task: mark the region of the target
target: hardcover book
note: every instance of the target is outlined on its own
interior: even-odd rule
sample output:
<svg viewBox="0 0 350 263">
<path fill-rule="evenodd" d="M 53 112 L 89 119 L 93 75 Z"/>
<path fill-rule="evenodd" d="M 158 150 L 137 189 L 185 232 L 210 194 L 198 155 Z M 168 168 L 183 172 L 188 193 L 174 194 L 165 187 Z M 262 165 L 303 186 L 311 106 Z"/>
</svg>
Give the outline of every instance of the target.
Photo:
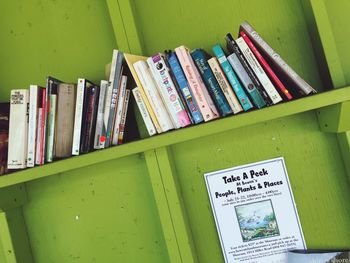
<svg viewBox="0 0 350 263">
<path fill-rule="evenodd" d="M 146 60 L 156 81 L 157 86 L 160 92 L 162 98 L 173 123 L 175 128 L 185 127 L 191 124 L 191 122 L 187 114 L 187 113 L 169 73 L 169 70 L 161 54 L 159 53 Z"/>
<path fill-rule="evenodd" d="M 137 105 L 142 117 L 147 130 L 149 135 L 151 136 L 157 133 L 151 118 L 144 101 L 143 100 L 140 89 L 137 87 L 132 90 L 132 91 Z"/>
<path fill-rule="evenodd" d="M 146 61 L 139 61 L 134 63 L 134 67 L 142 85 L 146 93 L 147 98 L 151 105 L 153 112 L 154 112 L 161 129 L 158 133 L 167 131 L 173 129 L 174 127 L 160 94 L 155 82 L 154 78 L 153 78 L 148 65 Z"/>
<path fill-rule="evenodd" d="M 231 85 L 236 95 L 239 100 L 241 105 L 245 111 L 249 110 L 253 108 L 253 106 L 250 100 L 243 89 L 239 81 L 227 59 L 224 52 L 219 44 L 218 44 L 213 47 L 213 51 L 219 62 L 222 68 L 225 73 L 227 78 Z"/>
<path fill-rule="evenodd" d="M 27 167 L 27 157 L 28 135 L 29 108 L 29 91 L 26 89 L 11 90 L 10 111 L 9 129 L 8 152 L 8 169 L 21 169 Z"/>
<path fill-rule="evenodd" d="M 48 77 L 47 79 L 46 96 L 46 105 L 47 113 L 46 111 L 45 139 L 44 137 L 45 145 L 45 160 L 48 162 L 52 162 L 54 157 L 54 137 L 56 117 L 57 95 L 58 89 L 58 85 L 63 82 L 59 80 L 52 77 Z"/>
<path fill-rule="evenodd" d="M 204 50 L 200 49 L 196 49 L 191 52 L 191 55 L 197 67 L 206 86 L 211 96 L 216 103 L 216 105 L 219 110 L 221 115 L 224 116 L 231 115 L 232 111 L 219 85 L 216 80 L 214 75 L 211 70 L 207 61 L 207 54 L 205 54 Z"/>
<path fill-rule="evenodd" d="M 204 83 L 191 57 L 189 49 L 184 46 L 181 46 L 177 48 L 176 47 L 175 52 L 188 82 L 190 88 L 194 96 L 198 106 L 202 114 L 204 121 L 208 121 L 219 118 L 220 116 L 218 111 L 206 88 Z"/>
<path fill-rule="evenodd" d="M 60 158 L 70 157 L 73 143 L 74 116 L 75 114 L 76 90 L 76 85 L 74 84 L 61 83 L 58 87 L 57 115 L 56 117 L 55 134 L 54 147 L 55 157 Z"/>
<path fill-rule="evenodd" d="M 314 89 L 303 79 L 282 59 L 280 55 L 267 44 L 264 40 L 253 28 L 248 22 L 245 22 L 240 25 L 240 31 L 244 31 L 259 51 L 267 58 L 268 58 L 275 67 L 276 70 L 292 83 L 294 87 L 298 90 L 299 94 L 303 96 L 313 94 L 318 92 Z"/>
<path fill-rule="evenodd" d="M 188 83 L 177 58 L 175 53 L 170 51 L 167 55 L 168 62 L 174 76 L 175 81 L 177 82 L 178 86 L 183 98 L 186 103 L 188 110 L 193 120 L 196 124 L 204 121 L 195 99 L 189 87 Z"/>
<path fill-rule="evenodd" d="M 282 101 L 282 99 L 278 92 L 269 79 L 261 66 L 248 46 L 241 36 L 240 39 L 239 37 L 236 41 L 236 42 L 250 66 L 262 85 L 269 96 L 273 104 L 276 104 Z"/>
<path fill-rule="evenodd" d="M 243 109 L 238 100 L 232 88 L 227 80 L 225 75 L 220 66 L 218 61 L 216 57 L 214 57 L 210 59 L 209 58 L 208 63 L 214 75 L 230 106 L 233 111 L 234 114 L 236 114 L 242 111 L 243 111 Z"/>
<path fill-rule="evenodd" d="M 270 78 L 278 89 L 285 99 L 290 100 L 293 98 L 293 97 L 278 77 L 257 49 L 250 39 L 243 30 L 242 32 L 241 30 L 240 34 L 249 47 L 264 69 L 266 73 Z"/>
<path fill-rule="evenodd" d="M 8 146 L 9 128 L 9 119 L 10 107 L 10 103 L 0 103 L 0 175 L 4 174 L 8 172 L 7 167 Z"/>
</svg>

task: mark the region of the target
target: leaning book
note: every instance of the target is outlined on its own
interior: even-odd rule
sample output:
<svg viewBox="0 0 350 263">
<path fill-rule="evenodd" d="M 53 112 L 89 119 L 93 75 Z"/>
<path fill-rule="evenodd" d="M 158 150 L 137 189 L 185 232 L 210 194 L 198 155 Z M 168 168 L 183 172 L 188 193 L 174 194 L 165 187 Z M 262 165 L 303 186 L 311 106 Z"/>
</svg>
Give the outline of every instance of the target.
<svg viewBox="0 0 350 263">
<path fill-rule="evenodd" d="M 294 199 L 287 173 L 284 159 L 281 157 L 273 159 L 226 169 L 205 174 L 205 180 L 223 254 L 226 263 L 241 262 L 251 262 L 268 263 L 287 262 L 287 251 L 298 249 L 306 249 L 305 242 Z"/>
</svg>

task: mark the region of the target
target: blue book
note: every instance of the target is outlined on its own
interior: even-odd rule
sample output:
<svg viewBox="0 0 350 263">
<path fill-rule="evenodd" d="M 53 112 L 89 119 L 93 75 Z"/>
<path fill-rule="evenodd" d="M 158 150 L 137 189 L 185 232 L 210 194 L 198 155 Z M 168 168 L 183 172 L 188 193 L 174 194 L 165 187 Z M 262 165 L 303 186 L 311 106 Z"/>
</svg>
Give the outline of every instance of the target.
<svg viewBox="0 0 350 263">
<path fill-rule="evenodd" d="M 201 49 L 196 49 L 191 52 L 191 55 L 197 67 L 206 86 L 211 96 L 216 103 L 217 106 L 222 116 L 226 116 L 233 113 L 225 97 L 208 64 L 205 52 Z"/>
<path fill-rule="evenodd" d="M 183 97 L 185 101 L 191 116 L 195 124 L 202 122 L 203 122 L 203 118 L 201 113 L 189 87 L 188 83 L 180 65 L 180 64 L 176 55 L 174 52 L 167 52 L 167 58 L 169 65 L 177 83 Z"/>
<path fill-rule="evenodd" d="M 226 57 L 224 52 L 220 44 L 216 44 L 212 49 L 220 64 L 237 97 L 241 104 L 244 110 L 247 111 L 253 108 L 253 106 L 250 100 L 246 94 L 238 79 Z"/>
</svg>

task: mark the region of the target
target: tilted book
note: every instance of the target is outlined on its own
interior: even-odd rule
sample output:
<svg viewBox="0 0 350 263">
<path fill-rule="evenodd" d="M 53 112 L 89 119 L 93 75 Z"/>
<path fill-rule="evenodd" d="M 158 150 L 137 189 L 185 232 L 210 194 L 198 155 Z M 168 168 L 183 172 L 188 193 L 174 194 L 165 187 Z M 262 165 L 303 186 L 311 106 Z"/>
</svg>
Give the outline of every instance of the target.
<svg viewBox="0 0 350 263">
<path fill-rule="evenodd" d="M 266 105 L 273 105 L 272 101 L 262 85 L 251 68 L 248 62 L 239 48 L 236 42 L 230 33 L 228 33 L 225 38 L 226 39 L 227 47 L 228 51 L 236 55 L 231 57 L 230 62 L 233 68 L 242 82 L 242 77 L 244 80 L 243 84 L 247 91 L 250 95 L 256 107 L 260 108 Z M 235 62 L 236 60 L 235 67 L 234 67 L 231 62 Z M 260 102 L 263 98 L 264 102 L 262 105 Z M 238 68 L 239 72 L 236 72 Z M 260 95 L 256 94 L 259 93 Z M 250 89 L 247 88 L 250 87 Z"/>
<path fill-rule="evenodd" d="M 243 111 L 243 109 L 238 100 L 232 88 L 227 80 L 225 75 L 220 66 L 218 61 L 216 57 L 214 57 L 210 59 L 209 58 L 208 63 L 214 75 L 230 106 L 234 114 L 236 114 L 242 111 Z"/>
<path fill-rule="evenodd" d="M 110 146 L 112 142 L 113 130 L 115 119 L 117 104 L 118 100 L 118 96 L 122 73 L 123 59 L 124 58 L 123 53 L 117 50 L 113 50 L 113 55 L 112 59 L 110 75 L 109 80 L 111 87 L 111 98 L 109 111 L 108 118 L 106 136 L 105 147 L 109 147 Z"/>
<path fill-rule="evenodd" d="M 27 167 L 34 167 L 35 163 L 36 151 L 37 140 L 38 116 L 39 106 L 41 105 L 42 97 L 42 89 L 44 88 L 37 86 L 39 85 L 30 85 L 29 94 L 29 115 L 28 132 L 28 136 L 27 159 Z"/>
<path fill-rule="evenodd" d="M 120 89 L 119 91 L 119 95 L 117 99 L 118 100 L 117 105 L 115 117 L 113 132 L 112 141 L 112 145 L 118 145 L 119 128 L 122 117 L 124 104 L 126 91 L 128 77 L 123 75 L 121 81 Z"/>
<path fill-rule="evenodd" d="M 176 47 L 175 52 L 188 82 L 193 95 L 194 95 L 195 99 L 205 121 L 209 121 L 220 117 L 219 113 L 205 86 L 205 85 L 191 57 L 189 49 L 184 46 L 181 46 L 177 48 Z"/>
<path fill-rule="evenodd" d="M 189 87 L 188 83 L 175 53 L 173 52 L 169 52 L 171 53 L 167 53 L 167 56 L 168 62 L 174 76 L 176 82 L 177 82 L 178 86 L 183 98 L 187 105 L 189 113 L 190 113 L 193 120 L 196 124 L 204 121 L 195 99 Z"/>
<path fill-rule="evenodd" d="M 209 92 L 222 116 L 226 116 L 232 113 L 232 111 L 219 85 L 216 80 L 214 75 L 211 70 L 207 61 L 207 56 L 202 49 L 196 49 L 191 52 L 191 55 L 197 67 L 206 86 Z"/>
<path fill-rule="evenodd" d="M 140 89 L 138 87 L 134 87 L 136 88 L 132 89 L 133 95 L 137 104 L 139 110 L 143 119 L 145 125 L 149 135 L 151 136 L 157 133 L 157 132 L 151 118 L 144 101 L 143 100 Z"/>
<path fill-rule="evenodd" d="M 76 93 L 76 84 L 61 83 L 58 87 L 58 91 L 57 112 L 56 118 L 54 147 L 55 157 L 60 158 L 70 157 L 73 143 L 74 117 L 75 113 Z"/>
<path fill-rule="evenodd" d="M 262 54 L 266 56 L 280 73 L 291 82 L 298 91 L 300 95 L 308 95 L 313 94 L 318 92 L 314 89 L 303 79 L 281 58 L 279 54 L 268 45 L 264 40 L 253 28 L 248 22 L 245 22 L 240 25 L 240 31 L 244 31 L 257 48 L 261 51 Z"/>
<path fill-rule="evenodd" d="M 128 54 L 124 54 L 124 57 L 130 71 L 134 80 L 135 80 L 137 87 L 138 87 L 142 97 L 142 99 L 148 112 L 153 124 L 155 127 L 157 132 L 160 133 L 162 132 L 160 125 L 154 112 L 145 90 L 137 74 L 133 64 L 139 61 L 146 61 L 148 57 L 139 56 Z"/>
<path fill-rule="evenodd" d="M 250 100 L 246 94 L 237 77 L 228 61 L 222 48 L 219 44 L 218 44 L 213 47 L 213 51 L 219 62 L 222 68 L 225 73 L 227 78 L 231 85 L 244 110 L 245 111 L 249 110 L 253 108 L 253 106 Z"/>
<path fill-rule="evenodd" d="M 241 30 L 240 34 L 249 47 L 264 69 L 266 73 L 270 78 L 275 85 L 275 87 L 279 89 L 281 94 L 288 100 L 291 100 L 293 97 L 275 73 L 267 62 L 256 48 L 255 46 L 250 39 L 243 30 L 242 32 Z"/>
<path fill-rule="evenodd" d="M 125 131 L 125 127 L 127 115 L 128 110 L 129 106 L 130 90 L 131 89 L 127 89 L 125 92 L 125 96 L 124 97 L 122 115 L 121 120 L 119 125 L 118 144 L 118 145 L 123 143 L 124 135 Z"/>
<path fill-rule="evenodd" d="M 9 130 L 8 153 L 8 169 L 19 169 L 26 168 L 27 160 L 28 133 L 29 107 L 29 90 L 24 89 L 11 90 L 10 111 Z"/>
<path fill-rule="evenodd" d="M 191 124 L 191 122 L 186 111 L 175 86 L 170 76 L 169 71 L 165 62 L 161 54 L 158 53 L 147 60 L 147 62 L 156 81 L 157 86 L 163 99 L 165 105 L 168 111 L 175 128 L 185 127 Z"/>
<path fill-rule="evenodd" d="M 174 127 L 160 94 L 160 93 L 157 87 L 154 79 L 151 73 L 148 65 L 146 61 L 139 61 L 134 63 L 134 67 L 142 85 L 145 91 L 147 98 L 151 105 L 153 112 L 154 112 L 161 129 L 161 132 L 164 132 L 173 129 Z"/>
<path fill-rule="evenodd" d="M 254 105 L 258 108 L 262 108 L 266 106 L 266 102 L 265 101 L 262 97 L 245 70 L 235 53 L 233 53 L 227 57 L 227 59 L 236 73 L 242 84 L 252 100 Z"/>
<path fill-rule="evenodd" d="M 105 124 L 104 118 L 106 99 L 109 85 L 108 81 L 104 80 L 101 80 L 100 87 L 100 92 L 98 106 L 97 116 L 95 134 L 94 145 L 94 149 L 100 149 L 104 148 L 105 141 L 106 137 L 106 130 L 107 128 Z"/>
<path fill-rule="evenodd" d="M 236 40 L 236 42 L 242 52 L 244 56 L 247 60 L 250 66 L 262 85 L 272 101 L 273 104 L 276 104 L 282 101 L 283 101 L 281 97 L 266 74 L 261 66 L 248 46 L 242 37 L 241 37 Z"/>
</svg>

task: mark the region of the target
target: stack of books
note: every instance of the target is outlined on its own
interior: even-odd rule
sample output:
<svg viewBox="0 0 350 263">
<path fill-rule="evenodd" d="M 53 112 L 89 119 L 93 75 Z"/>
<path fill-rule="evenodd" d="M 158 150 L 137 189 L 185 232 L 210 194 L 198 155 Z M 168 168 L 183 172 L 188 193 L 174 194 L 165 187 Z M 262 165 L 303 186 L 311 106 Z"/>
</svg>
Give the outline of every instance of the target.
<svg viewBox="0 0 350 263">
<path fill-rule="evenodd" d="M 41 165 L 47 162 L 117 145 L 123 142 L 125 125 L 129 104 L 130 93 L 132 93 L 147 130 L 149 136 L 232 115 L 277 104 L 286 101 L 316 93 L 314 89 L 301 78 L 259 35 L 248 23 L 244 22 L 240 27 L 239 37 L 235 40 L 230 33 L 226 35 L 227 51 L 219 44 L 214 45 L 212 49 L 213 57 L 202 49 L 191 50 L 183 46 L 147 57 L 132 55 L 114 49 L 109 80 L 101 80 L 100 86 L 80 77 L 77 84 L 65 83 L 52 77 L 48 77 L 46 87 L 31 85 L 29 89 L 11 90 L 7 169 L 19 169 Z"/>
</svg>

